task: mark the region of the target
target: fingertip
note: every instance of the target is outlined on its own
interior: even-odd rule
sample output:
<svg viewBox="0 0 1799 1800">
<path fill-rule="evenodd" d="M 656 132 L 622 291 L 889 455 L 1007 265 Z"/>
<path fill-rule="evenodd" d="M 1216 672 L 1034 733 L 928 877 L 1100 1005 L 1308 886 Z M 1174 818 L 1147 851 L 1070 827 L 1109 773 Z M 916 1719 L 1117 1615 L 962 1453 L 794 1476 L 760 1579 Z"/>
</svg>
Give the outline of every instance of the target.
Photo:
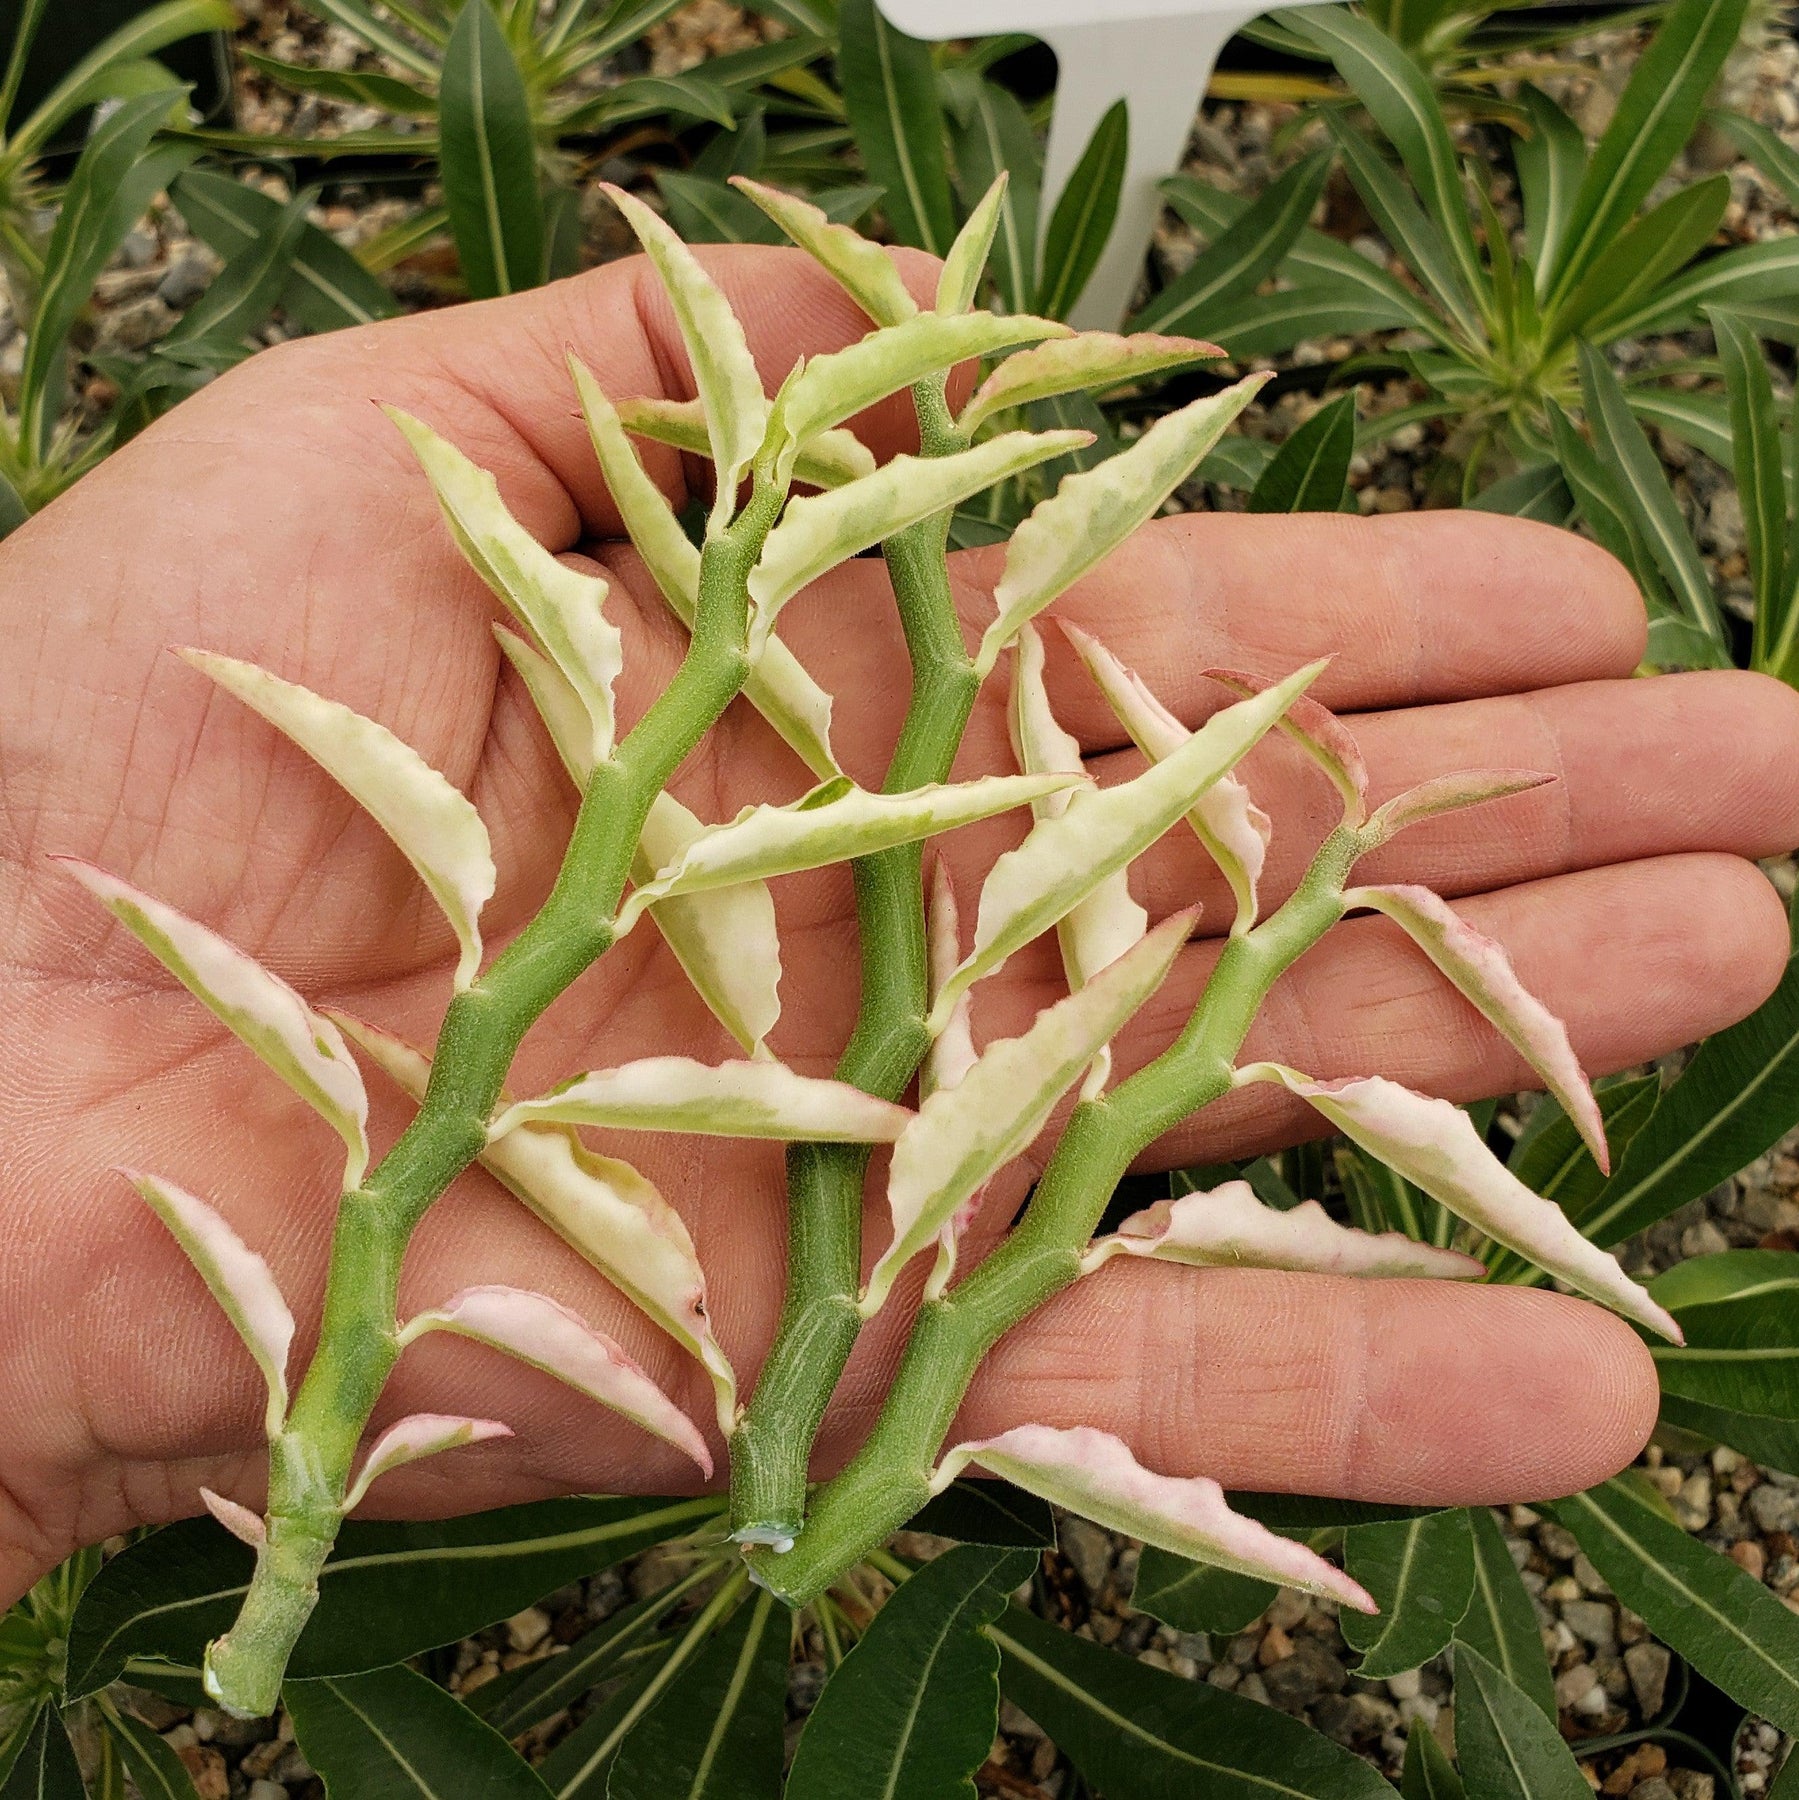
<svg viewBox="0 0 1799 1800">
<path fill-rule="evenodd" d="M 1549 1310 L 1544 1323 L 1552 1352 L 1559 1348 L 1582 1401 L 1582 1430 L 1564 1439 L 1565 1466 L 1546 1468 L 1547 1484 L 1535 1488 L 1535 1497 L 1546 1498 L 1577 1492 L 1608 1479 L 1636 1460 L 1656 1427 L 1660 1405 L 1659 1378 L 1648 1346 L 1624 1319 L 1595 1304 L 1568 1296 L 1540 1291 L 1533 1296 Z"/>
</svg>

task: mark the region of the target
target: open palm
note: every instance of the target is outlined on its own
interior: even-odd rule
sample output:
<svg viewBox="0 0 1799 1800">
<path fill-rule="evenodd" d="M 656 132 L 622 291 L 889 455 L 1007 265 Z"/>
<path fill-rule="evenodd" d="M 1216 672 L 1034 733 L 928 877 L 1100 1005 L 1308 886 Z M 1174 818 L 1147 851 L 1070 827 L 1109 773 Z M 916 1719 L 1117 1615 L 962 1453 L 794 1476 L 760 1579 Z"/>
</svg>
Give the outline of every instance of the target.
<svg viewBox="0 0 1799 1800">
<path fill-rule="evenodd" d="M 483 925 L 496 944 L 528 920 L 554 876 L 577 799 L 490 631 L 494 602 L 453 548 L 425 481 L 375 399 L 414 411 L 496 475 L 509 506 L 547 545 L 601 562 L 626 644 L 625 725 L 674 671 L 684 639 L 617 531 L 563 367 L 572 346 L 613 395 L 690 396 L 686 365 L 656 286 L 637 260 L 531 295 L 299 344 L 260 357 L 181 408 L 8 542 L 0 561 L 0 1406 L 0 1601 L 83 1541 L 197 1511 L 199 1486 L 262 1501 L 261 1384 L 185 1257 L 109 1165 L 148 1167 L 213 1200 L 272 1265 L 302 1322 L 317 1316 L 336 1193 L 330 1135 L 46 860 L 87 856 L 221 930 L 303 991 L 428 1045 L 447 996 L 456 945 L 397 851 L 298 751 L 165 650 L 188 643 L 250 659 L 384 722 L 471 795 L 491 829 L 501 882 Z M 1799 700 L 1759 677 L 1711 674 L 1635 682 L 1643 610 L 1624 573 L 1591 546 L 1545 528 L 1466 512 L 1395 519 L 1192 517 L 1156 523 L 1063 601 L 1190 722 L 1218 703 L 1197 672 L 1220 663 L 1271 674 L 1335 653 L 1316 694 L 1355 719 L 1378 799 L 1429 774 L 1482 764 L 1542 767 L 1560 782 L 1411 832 L 1365 866 L 1369 879 L 1422 881 L 1456 897 L 1559 1013 L 1595 1074 L 1665 1052 L 1747 1013 L 1779 979 L 1787 935 L 1774 893 L 1748 861 L 1799 840 Z M 1251 1486 L 1453 1501 L 1565 1492 L 1604 1476 L 1634 1453 L 1654 1418 L 1655 1378 L 1633 1334 L 1597 1309 L 1547 1293 L 1114 1264 L 1004 1341 L 968 1401 L 967 1436 L 1020 1421 L 1102 1423 L 1156 1467 Z M 454 1512 L 562 1490 L 678 1489 L 693 1478 L 679 1455 L 487 1349 L 436 1339 L 407 1352 L 375 1423 L 425 1408 L 504 1418 L 519 1435 L 384 1480 L 382 1510 Z M 1248 1047 L 1327 1076 L 1379 1072 L 1458 1100 L 1513 1088 L 1527 1071 L 1393 927 L 1366 919 L 1341 926 L 1284 981 Z M 709 1274 L 716 1330 L 747 1381 L 770 1336 L 780 1296 L 785 1193 L 774 1147 L 641 1135 L 619 1143 L 684 1213 Z M 433 1211 L 410 1251 L 401 1305 L 410 1312 L 474 1281 L 510 1281 L 557 1295 L 619 1339 L 700 1418 L 710 1413 L 699 1370 L 485 1176 L 466 1175 Z M 729 1043 L 651 932 L 637 932 L 567 994 L 525 1043 L 518 1090 L 640 1055 L 725 1055 Z M 841 568 L 783 615 L 790 645 L 838 700 L 835 743 L 850 772 L 875 785 L 906 700 L 906 659 L 879 562 Z M 781 884 L 784 1061 L 826 1074 L 855 1012 L 855 929 L 847 877 L 840 870 Z M 771 386 L 799 355 L 848 343 L 867 323 L 801 254 L 745 248 L 713 258 Z M 802 791 L 805 771 L 755 715 L 736 706 L 674 787 L 706 819 Z M 1266 893 L 1282 895 L 1330 819 L 1329 790 L 1273 739 L 1245 767 L 1277 830 Z M 1230 1100 L 1155 1148 L 1156 1168 L 1243 1155 L 1314 1127 L 1303 1107 L 1262 1094 Z M 1227 892 L 1191 838 L 1176 834 L 1132 872 L 1153 917 L 1202 900 L 1202 931 L 1229 922 Z M 1105 783 L 1138 766 L 1072 657 L 1051 644 L 1051 691 Z M 904 1306 L 870 1332 L 843 1385 L 822 1454 L 839 1460 L 868 1420 Z M 1010 1034 L 1060 989 L 1050 949 L 982 988 L 977 1035 Z M 1129 1071 L 1173 1037 L 1215 952 L 1201 938 L 1118 1052 Z M 1015 818 L 963 831 L 945 845 L 965 893 L 1023 827 Z M 1010 768 L 1003 717 L 987 704 L 972 722 L 957 774 Z M 997 561 L 974 553 L 953 564 L 970 628 L 986 622 Z M 1000 1230 L 1033 1174 L 1028 1156 L 990 1193 L 981 1230 Z M 905 439 L 899 404 L 859 422 L 877 453 Z M 378 1150 L 407 1110 L 373 1075 Z M 651 469 L 678 492 L 680 459 L 659 451 Z"/>
</svg>

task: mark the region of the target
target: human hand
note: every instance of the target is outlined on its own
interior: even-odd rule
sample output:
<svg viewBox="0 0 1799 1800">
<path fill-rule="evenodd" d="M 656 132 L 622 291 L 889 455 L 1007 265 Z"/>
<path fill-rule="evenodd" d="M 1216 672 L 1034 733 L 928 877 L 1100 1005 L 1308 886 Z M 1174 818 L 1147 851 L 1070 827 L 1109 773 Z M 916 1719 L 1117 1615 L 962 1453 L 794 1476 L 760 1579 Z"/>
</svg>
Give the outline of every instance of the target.
<svg viewBox="0 0 1799 1800">
<path fill-rule="evenodd" d="M 7 1055 L 0 1085 L 0 1203 L 10 1231 L 0 1349 L 10 1428 L 0 1483 L 0 1584 L 9 1597 L 80 1542 L 195 1511 L 201 1484 L 256 1505 L 264 1481 L 260 1382 L 175 1244 L 108 1166 L 126 1160 L 212 1198 L 273 1267 L 302 1322 L 316 1318 L 336 1193 L 328 1134 L 45 860 L 56 851 L 89 857 L 218 928 L 305 992 L 429 1044 L 456 947 L 389 842 L 302 755 L 163 650 L 185 642 L 251 659 L 383 721 L 472 795 L 491 827 L 502 883 L 482 922 L 496 945 L 531 916 L 555 872 L 576 800 L 488 629 L 494 605 L 451 545 L 423 477 L 371 399 L 414 411 L 497 475 L 508 504 L 551 547 L 599 556 L 626 641 L 625 724 L 673 672 L 683 639 L 617 531 L 570 395 L 562 352 L 572 344 L 613 394 L 689 394 L 677 333 L 639 260 L 528 296 L 296 345 L 258 358 L 173 414 L 10 541 L 0 557 L 0 885 Z M 1668 1051 L 1748 1012 L 1779 979 L 1787 933 L 1771 888 L 1746 861 L 1799 840 L 1799 698 L 1749 675 L 1626 680 L 1641 651 L 1642 606 L 1615 564 L 1566 534 L 1468 512 L 1393 519 L 1190 517 L 1156 524 L 1057 608 L 1093 628 L 1189 721 L 1214 704 L 1196 671 L 1220 663 L 1272 674 L 1335 652 L 1317 697 L 1353 713 L 1379 799 L 1427 775 L 1476 764 L 1545 767 L 1560 783 L 1408 832 L 1362 873 L 1437 886 L 1507 947 L 1596 1074 Z M 1567 1492 L 1627 1461 L 1654 1420 L 1655 1378 L 1634 1335 L 1604 1312 L 1548 1293 L 1115 1264 L 1056 1300 L 989 1358 L 957 1434 L 979 1437 L 1026 1418 L 1117 1430 L 1150 1466 L 1245 1486 L 1459 1501 Z M 429 1408 L 503 1417 L 518 1436 L 384 1479 L 380 1511 L 459 1511 L 562 1490 L 679 1489 L 692 1471 L 660 1444 L 481 1347 L 437 1339 L 407 1352 L 375 1421 Z M 1514 1088 L 1527 1071 L 1390 925 L 1361 919 L 1340 927 L 1284 981 L 1245 1050 L 1329 1076 L 1377 1072 L 1458 1099 Z M 747 1381 L 774 1327 L 785 1220 L 781 1157 L 769 1145 L 633 1136 L 618 1143 L 682 1210 L 709 1273 L 716 1330 Z M 403 1313 L 482 1280 L 554 1293 L 620 1340 L 700 1418 L 709 1411 L 700 1372 L 519 1206 L 471 1173 L 432 1212 L 407 1259 Z M 573 1071 L 666 1052 L 721 1056 L 728 1044 L 651 933 L 637 932 L 574 988 L 527 1040 L 514 1086 L 532 1092 Z M 842 568 L 784 613 L 784 636 L 840 702 L 835 741 L 852 774 L 876 782 L 905 701 L 905 657 L 878 561 Z M 781 884 L 786 1010 L 772 1042 L 794 1067 L 826 1074 L 854 1014 L 855 932 L 847 879 L 837 870 Z M 860 336 L 862 316 L 799 254 L 749 249 L 715 256 L 771 386 L 797 355 Z M 707 819 L 801 791 L 804 771 L 754 715 L 735 707 L 674 789 Z M 1245 768 L 1277 831 L 1265 895 L 1282 896 L 1332 815 L 1328 791 L 1274 739 Z M 1305 1108 L 1262 1091 L 1230 1099 L 1155 1147 L 1156 1168 L 1240 1155 L 1316 1128 Z M 1225 887 L 1180 833 L 1133 871 L 1152 917 L 1203 899 L 1206 931 L 1229 922 Z M 1051 692 L 1105 782 L 1135 768 L 1110 714 L 1051 634 Z M 822 1448 L 840 1459 L 878 1404 L 906 1308 L 892 1306 L 864 1337 Z M 1049 946 L 982 987 L 977 1033 L 1009 1035 L 1059 989 Z M 1171 1039 L 1215 953 L 1202 938 L 1117 1052 L 1126 1073 Z M 1015 818 L 946 841 L 963 892 L 1023 828 Z M 957 774 L 1010 767 L 1003 716 L 991 701 L 975 714 Z M 967 619 L 986 622 L 995 555 L 956 561 Z M 999 1231 L 1034 1174 L 1028 1157 L 994 1187 L 978 1230 Z M 906 437 L 900 404 L 861 424 L 879 454 Z M 398 1130 L 406 1108 L 371 1075 L 378 1139 Z M 679 460 L 650 453 L 673 492 Z"/>
</svg>

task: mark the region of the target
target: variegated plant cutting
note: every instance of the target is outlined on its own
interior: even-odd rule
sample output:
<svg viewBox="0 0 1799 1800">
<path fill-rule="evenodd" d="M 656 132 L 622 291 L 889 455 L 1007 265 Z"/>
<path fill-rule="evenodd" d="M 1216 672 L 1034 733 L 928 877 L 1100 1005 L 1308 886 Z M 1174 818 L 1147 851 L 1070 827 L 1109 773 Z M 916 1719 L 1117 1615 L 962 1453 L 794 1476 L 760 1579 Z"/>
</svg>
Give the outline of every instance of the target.
<svg viewBox="0 0 1799 1800">
<path fill-rule="evenodd" d="M 450 921 L 462 950 L 432 1050 L 314 1005 L 203 924 L 87 864 L 70 872 L 343 1140 L 343 1187 L 318 1346 L 304 1371 L 289 1368 L 295 1321 L 267 1266 L 207 1201 L 150 1172 L 128 1177 L 188 1253 L 267 1381 L 267 1516 L 208 1494 L 215 1517 L 256 1552 L 240 1617 L 207 1653 L 207 1690 L 234 1713 L 270 1711 L 342 1519 L 391 1468 L 508 1433 L 505 1420 L 421 1413 L 368 1440 L 372 1412 L 395 1362 L 419 1336 L 448 1331 L 501 1349 L 687 1455 L 701 1478 L 729 1463 L 733 1537 L 755 1580 L 796 1606 L 818 1595 L 971 1462 L 1176 1553 L 1369 1605 L 1362 1590 L 1315 1554 L 1232 1512 L 1215 1483 L 1144 1470 L 1116 1438 L 1022 1421 L 989 1440 L 947 1444 L 961 1396 L 995 1340 L 1061 1289 L 1120 1256 L 1380 1276 L 1466 1278 L 1483 1266 L 1457 1251 L 1348 1230 L 1314 1204 L 1273 1212 L 1241 1183 L 1153 1207 L 1096 1239 L 1106 1201 L 1134 1157 L 1175 1122 L 1246 1083 L 1276 1082 L 1493 1240 L 1668 1337 L 1674 1323 L 1601 1252 L 1494 1160 L 1461 1111 L 1379 1077 L 1334 1082 L 1238 1056 L 1259 1009 L 1284 971 L 1350 910 L 1386 913 L 1535 1066 L 1605 1164 L 1600 1118 L 1564 1030 L 1520 984 L 1503 952 L 1425 889 L 1351 885 L 1357 860 L 1414 821 L 1534 785 L 1531 771 L 1454 772 L 1370 813 L 1354 741 L 1307 693 L 1321 663 L 1262 680 L 1217 670 L 1219 710 L 1191 730 L 1095 638 L 1070 630 L 1071 645 L 1148 763 L 1135 778 L 1101 790 L 1054 712 L 1044 676 L 1047 609 L 1167 502 L 1258 388 L 1255 376 L 1167 416 L 1110 461 L 1066 477 L 1019 527 L 972 649 L 951 598 L 945 550 L 948 515 L 986 488 L 1066 454 L 1085 434 L 1021 428 L 1026 403 L 1128 380 L 1212 353 L 1196 340 L 1075 333 L 1051 321 L 970 310 L 998 215 L 997 197 L 976 211 L 945 265 L 934 308 L 921 308 L 882 253 L 802 202 L 746 182 L 744 190 L 855 297 L 873 324 L 861 342 L 801 364 L 769 395 L 722 293 L 658 216 L 617 194 L 665 287 L 687 343 L 699 398 L 686 407 L 612 397 L 578 364 L 571 376 L 608 487 L 644 564 L 692 641 L 680 670 L 632 730 L 620 734 L 612 698 L 624 655 L 603 579 L 563 565 L 506 512 L 493 479 L 418 419 L 393 412 L 459 546 L 507 616 L 493 627 L 583 797 L 559 877 L 541 911 L 495 954 L 480 929 L 497 874 L 475 807 L 389 730 L 268 670 L 196 648 L 185 659 L 313 757 L 386 829 Z M 781 1329 L 747 1402 L 714 1327 L 681 1199 L 582 1139 L 587 1128 L 749 1136 L 786 1142 L 795 1230 Z M 706 1371 L 717 1417 L 696 1421 L 610 1338 L 543 1294 L 476 1285 L 400 1317 L 398 1277 L 412 1231 L 452 1180 L 477 1159 Z M 578 1072 L 539 1095 L 505 1086 L 522 1034 L 567 986 L 632 930 L 657 930 L 744 1054 L 712 1065 L 672 1054 Z M 913 698 L 882 786 L 867 790 L 842 772 L 831 746 L 832 696 L 781 641 L 781 616 L 821 574 L 878 544 L 913 656 Z M 860 862 L 861 1017 L 833 1080 L 787 1068 L 768 1049 L 784 980 L 776 879 L 848 860 Z M 1173 1045 L 1146 1067 L 1121 1075 L 1110 1047 L 1180 961 L 1196 912 L 1152 921 L 1130 891 L 1129 868 L 1166 832 L 1191 830 L 1223 871 L 1235 906 L 1214 970 Z M 677 768 L 738 696 L 761 711 L 818 781 L 808 793 L 706 822 L 665 791 Z M 1343 812 L 1288 899 L 1263 917 L 1258 890 L 1272 825 L 1236 772 L 1263 735 L 1289 734 L 1336 788 Z M 901 1278 L 934 1257 L 887 1405 L 849 1468 L 812 1490 L 809 1450 L 862 1324 L 915 1289 Z M 983 984 L 1025 945 L 1055 932 L 1069 990 L 1013 1037 L 983 1031 Z M 945 863 L 926 880 L 924 841 L 1000 813 L 1028 809 L 1029 829 L 980 884 L 966 945 Z M 701 543 L 692 543 L 638 459 L 634 436 L 709 454 L 717 490 Z M 987 680 L 1007 682 L 1018 772 L 957 782 L 950 767 Z M 975 1230 L 983 1193 L 1069 1105 L 1030 1204 L 1007 1235 Z M 849 428 L 860 410 L 904 388 L 917 405 L 920 450 L 879 465 Z M 351 1045 L 417 1103 L 409 1126 L 371 1168 L 365 1087 Z M 889 1233 L 865 1281 L 862 1226 L 870 1148 L 886 1144 Z M 1006 352 L 958 412 L 947 399 L 953 365 Z"/>
</svg>

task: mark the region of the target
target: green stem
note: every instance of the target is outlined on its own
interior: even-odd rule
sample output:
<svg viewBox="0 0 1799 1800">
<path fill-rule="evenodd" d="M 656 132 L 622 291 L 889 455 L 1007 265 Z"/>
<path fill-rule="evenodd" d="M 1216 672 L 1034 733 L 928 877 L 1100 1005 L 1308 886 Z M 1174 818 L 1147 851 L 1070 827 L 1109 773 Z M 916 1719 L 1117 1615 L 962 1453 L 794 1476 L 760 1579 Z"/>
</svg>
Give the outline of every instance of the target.
<svg viewBox="0 0 1799 1800">
<path fill-rule="evenodd" d="M 803 1523 L 810 1453 L 829 1401 L 857 1338 L 864 1181 L 870 1152 L 868 1146 L 806 1144 L 788 1151 L 789 1232 L 787 1290 L 776 1336 L 732 1445 L 733 1525 L 741 1542 L 781 1543 L 797 1536 Z M 912 844 L 860 859 L 852 865 L 861 948 L 861 997 L 854 1031 L 836 1070 L 837 1078 L 891 1101 L 901 1097 L 927 1050 L 928 975 L 922 888 L 922 845 Z M 884 552 L 912 667 L 912 693 L 883 789 L 893 794 L 947 779 L 981 683 L 964 644 L 946 562 L 947 515 L 921 522 L 886 542 Z M 924 455 L 944 455 L 963 447 L 937 380 L 914 389 Z"/>
<path fill-rule="evenodd" d="M 747 1553 L 757 1576 L 791 1605 L 801 1605 L 878 1545 L 926 1502 L 937 1455 L 980 1363 L 998 1339 L 1078 1277 L 1080 1258 L 1113 1190 L 1138 1155 L 1166 1131 L 1232 1089 L 1234 1063 L 1250 1026 L 1276 980 L 1343 915 L 1343 883 L 1362 845 L 1359 833 L 1345 826 L 1332 834 L 1290 900 L 1256 929 L 1228 942 L 1186 1028 L 1170 1049 L 1109 1094 L 1077 1105 L 1021 1221 L 1003 1243 L 947 1295 L 922 1305 L 884 1409 L 858 1456 L 814 1497 L 804 1533 L 785 1555 L 763 1548 Z"/>
<path fill-rule="evenodd" d="M 736 524 L 706 545 L 692 642 L 678 673 L 612 755 L 593 769 L 556 884 L 536 917 L 446 1013 L 425 1098 L 409 1127 L 359 1189 L 343 1198 L 334 1237 L 318 1348 L 271 1453 L 267 1536 L 238 1621 L 206 1654 L 207 1689 L 229 1712 L 259 1717 L 273 1710 L 289 1654 L 316 1602 L 318 1573 L 332 1548 L 357 1447 L 397 1356 L 397 1287 L 407 1241 L 429 1207 L 485 1145 L 485 1128 L 523 1034 L 558 995 L 612 945 L 611 929 L 645 818 L 655 798 L 739 690 L 747 672 L 748 576 L 783 496 L 760 489 Z"/>
</svg>

